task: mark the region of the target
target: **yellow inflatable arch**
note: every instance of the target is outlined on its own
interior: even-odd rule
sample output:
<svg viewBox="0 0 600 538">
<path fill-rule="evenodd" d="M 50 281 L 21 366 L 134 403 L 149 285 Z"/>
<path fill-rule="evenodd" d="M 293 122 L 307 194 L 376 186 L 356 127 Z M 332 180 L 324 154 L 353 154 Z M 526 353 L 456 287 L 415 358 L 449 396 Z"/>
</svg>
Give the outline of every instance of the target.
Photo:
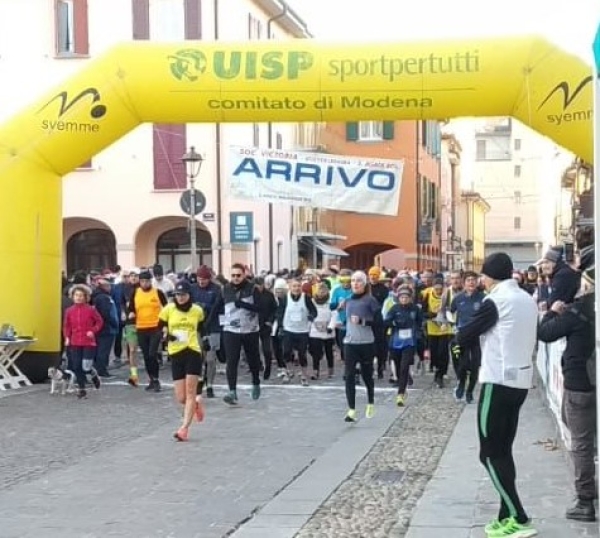
<svg viewBox="0 0 600 538">
<path fill-rule="evenodd" d="M 23 334 L 36 335 L 34 359 L 45 366 L 59 351 L 61 246 L 61 177 L 141 123 L 333 121 L 368 120 L 433 119 L 466 116 L 513 116 L 590 162 L 592 158 L 592 69 L 579 59 L 536 37 L 492 40 L 332 45 L 311 41 L 222 43 L 188 42 L 177 44 L 130 43 L 118 47 L 91 63 L 78 74 L 0 127 L 0 280 L 3 284 L 0 305 L 0 322 L 11 322 Z"/>
</svg>

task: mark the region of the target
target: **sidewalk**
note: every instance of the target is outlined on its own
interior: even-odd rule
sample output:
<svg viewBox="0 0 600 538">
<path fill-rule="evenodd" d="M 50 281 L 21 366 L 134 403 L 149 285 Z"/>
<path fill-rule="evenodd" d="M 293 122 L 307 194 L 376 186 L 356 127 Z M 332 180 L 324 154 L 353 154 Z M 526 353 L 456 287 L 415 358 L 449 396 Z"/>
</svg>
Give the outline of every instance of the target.
<svg viewBox="0 0 600 538">
<path fill-rule="evenodd" d="M 449 442 L 438 467 L 427 487 L 415 510 L 406 538 L 473 538 L 484 537 L 483 526 L 497 515 L 498 498 L 487 475 L 478 460 L 478 445 L 476 427 L 476 406 L 467 406 L 464 411 Z M 569 521 L 564 518 L 564 512 L 573 499 L 572 479 L 566 453 L 562 447 L 555 448 L 553 441 L 557 439 L 556 426 L 539 389 L 531 392 L 522 411 L 515 451 L 519 493 L 526 508 L 542 538 L 599 537 L 598 523 L 588 524 Z"/>
</svg>

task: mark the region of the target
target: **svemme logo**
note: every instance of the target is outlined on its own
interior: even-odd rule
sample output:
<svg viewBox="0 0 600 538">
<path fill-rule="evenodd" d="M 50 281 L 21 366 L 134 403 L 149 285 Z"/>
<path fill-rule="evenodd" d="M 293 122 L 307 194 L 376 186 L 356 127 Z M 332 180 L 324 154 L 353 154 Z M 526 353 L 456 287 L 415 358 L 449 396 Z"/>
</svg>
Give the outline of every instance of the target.
<svg viewBox="0 0 600 538">
<path fill-rule="evenodd" d="M 572 89 L 567 81 L 563 81 L 556 85 L 548 94 L 538 107 L 538 111 L 545 105 L 557 94 L 562 94 L 562 112 L 559 114 L 547 114 L 547 122 L 559 125 L 566 123 L 591 119 L 592 110 L 591 109 L 591 104 L 585 108 L 581 108 L 567 112 L 580 94 L 593 80 L 593 76 L 587 76 L 580 81 L 579 84 Z"/>
<path fill-rule="evenodd" d="M 169 56 L 171 74 L 178 80 L 194 82 L 210 67 L 213 77 L 222 80 L 230 80 L 238 78 L 245 80 L 274 80 L 284 78 L 291 80 L 297 80 L 302 72 L 312 68 L 314 61 L 313 55 L 306 51 L 269 51 L 265 52 L 251 51 L 231 51 L 217 50 L 213 52 L 210 61 L 202 51 L 195 49 L 183 49 Z"/>
<path fill-rule="evenodd" d="M 101 103 L 101 96 L 99 91 L 95 88 L 87 88 L 70 99 L 68 92 L 64 91 L 58 94 L 42 107 L 39 112 L 40 113 L 47 109 L 53 104 L 58 103 L 58 113 L 55 119 L 46 119 L 42 120 L 42 129 L 50 131 L 61 131 L 86 133 L 91 132 L 98 132 L 101 126 L 95 121 L 103 118 L 107 112 L 107 107 Z M 88 111 L 89 121 L 73 120 L 66 120 L 62 117 L 77 105 L 88 107 Z M 92 99 L 88 102 L 85 100 L 88 96 Z"/>
</svg>

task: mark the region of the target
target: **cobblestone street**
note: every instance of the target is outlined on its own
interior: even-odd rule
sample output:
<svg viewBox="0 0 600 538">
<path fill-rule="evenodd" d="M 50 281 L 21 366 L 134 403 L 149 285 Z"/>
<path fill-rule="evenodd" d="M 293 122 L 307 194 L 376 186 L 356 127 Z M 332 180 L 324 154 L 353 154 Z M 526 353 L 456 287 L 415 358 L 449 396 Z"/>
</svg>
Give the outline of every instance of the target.
<svg viewBox="0 0 600 538">
<path fill-rule="evenodd" d="M 50 396 L 46 385 L 0 397 L 3 431 L 0 441 L 0 537 L 5 538 L 40 536 L 47 538 L 113 537 L 234 538 L 428 538 L 436 536 L 475 538 L 483 535 L 480 528 L 493 513 L 494 495 L 476 457 L 475 407 L 455 403 L 450 387 L 442 390 L 431 387 L 432 375 L 417 376 L 406 407 L 399 411 L 394 404 L 395 391 L 386 381 L 378 381 L 375 418 L 348 425 L 344 422 L 345 400 L 341 378 L 305 387 L 268 382 L 258 403 L 251 401 L 247 384 L 241 391 L 241 406 L 228 409 L 219 398 L 208 401 L 206 423 L 193 427 L 191 442 L 179 445 L 171 439 L 179 417 L 168 382 L 160 395 L 129 388 L 119 375 L 82 403 L 71 396 Z M 553 434 L 553 424 L 538 394 L 533 393 L 528 403 L 517 448 L 525 479 L 523 495 L 535 518 L 543 518 L 544 537 L 597 536 L 596 526 L 568 525 L 557 513 L 563 512 L 570 479 L 563 451 L 547 452 L 527 448 Z M 365 395 L 361 386 L 357 396 L 359 415 L 364 411 Z M 225 386 L 219 385 L 217 393 L 223 395 Z"/>
<path fill-rule="evenodd" d="M 47 386 L 0 398 L 3 432 L 0 441 L 0 524 L 2 538 L 13 538 L 35 535 L 47 537 L 156 536 L 219 538 L 232 532 L 302 473 L 330 447 L 355 428 L 344 423 L 345 401 L 341 379 L 305 388 L 293 384 L 288 386 L 265 386 L 260 400 L 253 403 L 247 389 L 241 391 L 241 405 L 235 409 L 227 408 L 219 398 L 208 401 L 206 422 L 191 429 L 191 441 L 183 446 L 175 443 L 171 436 L 178 425 L 179 415 L 170 389 L 166 388 L 160 395 L 129 388 L 118 377 L 82 402 L 71 396 L 50 396 Z M 391 410 L 391 414 L 380 413 L 371 422 L 386 430 L 396 414 L 393 404 L 394 392 L 385 381 L 376 394 L 378 408 Z M 364 406 L 364 390 L 358 389 L 359 412 Z M 359 430 L 365 420 L 354 427 Z"/>
</svg>

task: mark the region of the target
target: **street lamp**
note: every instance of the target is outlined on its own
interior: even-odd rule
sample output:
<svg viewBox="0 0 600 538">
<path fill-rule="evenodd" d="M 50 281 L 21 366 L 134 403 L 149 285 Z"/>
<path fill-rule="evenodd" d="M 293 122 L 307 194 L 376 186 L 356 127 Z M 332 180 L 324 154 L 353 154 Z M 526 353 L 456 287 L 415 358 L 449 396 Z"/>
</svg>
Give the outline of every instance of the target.
<svg viewBox="0 0 600 538">
<path fill-rule="evenodd" d="M 199 174 L 203 160 L 203 156 L 196 152 L 195 147 L 191 146 L 188 152 L 183 155 L 181 159 L 186 167 L 186 173 L 189 180 L 189 191 L 190 195 L 189 212 L 190 238 L 191 268 L 193 270 L 197 262 L 197 248 L 196 225 L 195 213 L 196 209 L 196 200 L 195 179 Z"/>
</svg>

